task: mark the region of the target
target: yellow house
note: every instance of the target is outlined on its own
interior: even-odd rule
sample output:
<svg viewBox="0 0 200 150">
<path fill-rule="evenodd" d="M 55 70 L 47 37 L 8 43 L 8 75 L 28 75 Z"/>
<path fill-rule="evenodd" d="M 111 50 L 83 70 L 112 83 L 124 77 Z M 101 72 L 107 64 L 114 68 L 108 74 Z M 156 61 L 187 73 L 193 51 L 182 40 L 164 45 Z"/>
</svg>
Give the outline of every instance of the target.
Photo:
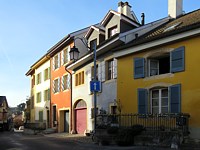
<svg viewBox="0 0 200 150">
<path fill-rule="evenodd" d="M 200 63 L 200 9 L 171 19 L 170 21 L 138 39 L 122 47 L 115 50 L 115 57 L 117 57 L 118 61 L 117 98 L 121 104 L 122 113 L 156 114 L 171 113 L 189 113 L 190 116 L 189 121 L 189 129 L 191 137 L 200 139 L 200 121 L 199 117 L 200 111 L 199 107 L 200 105 L 200 70 L 198 66 Z"/>
</svg>

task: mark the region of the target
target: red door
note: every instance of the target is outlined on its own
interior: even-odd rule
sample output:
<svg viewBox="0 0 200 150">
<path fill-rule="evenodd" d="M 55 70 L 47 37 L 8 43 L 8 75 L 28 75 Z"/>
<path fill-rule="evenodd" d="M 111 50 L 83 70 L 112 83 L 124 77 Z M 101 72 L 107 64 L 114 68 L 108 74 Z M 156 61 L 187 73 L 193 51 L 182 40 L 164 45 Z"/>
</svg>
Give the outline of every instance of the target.
<svg viewBox="0 0 200 150">
<path fill-rule="evenodd" d="M 87 120 L 86 115 L 87 109 L 85 108 L 79 108 L 75 110 L 76 112 L 76 130 L 78 134 L 80 134 L 84 133 L 84 130 L 85 132 L 87 125 L 87 123 L 86 118 Z"/>
</svg>

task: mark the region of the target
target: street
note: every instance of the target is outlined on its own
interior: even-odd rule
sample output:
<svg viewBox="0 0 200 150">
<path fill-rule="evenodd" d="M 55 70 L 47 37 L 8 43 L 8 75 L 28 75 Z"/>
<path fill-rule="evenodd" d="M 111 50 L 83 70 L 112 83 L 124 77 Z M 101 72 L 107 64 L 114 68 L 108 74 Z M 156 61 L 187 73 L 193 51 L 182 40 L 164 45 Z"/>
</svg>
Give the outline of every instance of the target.
<svg viewBox="0 0 200 150">
<path fill-rule="evenodd" d="M 135 147 L 127 147 L 107 146 L 103 146 L 95 145 L 94 143 L 90 142 L 84 142 L 84 138 L 86 140 L 88 140 L 83 137 L 78 137 L 80 138 L 74 137 L 66 137 L 52 136 L 51 134 L 46 136 L 42 135 L 29 135 L 21 133 L 9 132 L 7 132 L 3 131 L 5 132 L 0 132 L 0 150 L 56 150 L 105 150 L 133 150 L 131 149 L 140 150 L 149 150 L 149 148 Z"/>
<path fill-rule="evenodd" d="M 65 138 L 62 138 L 48 137 L 41 135 L 24 135 L 23 133 L 5 132 L 0 132 L 0 150 L 37 150 L 35 149 L 44 150 L 55 150 L 53 149 L 62 150 L 86 150 L 84 149 L 90 150 L 95 149 L 99 150 L 104 149 L 106 148 L 100 147 L 96 145 L 91 145 L 91 146 L 87 144 L 75 142 L 76 141 Z"/>
</svg>

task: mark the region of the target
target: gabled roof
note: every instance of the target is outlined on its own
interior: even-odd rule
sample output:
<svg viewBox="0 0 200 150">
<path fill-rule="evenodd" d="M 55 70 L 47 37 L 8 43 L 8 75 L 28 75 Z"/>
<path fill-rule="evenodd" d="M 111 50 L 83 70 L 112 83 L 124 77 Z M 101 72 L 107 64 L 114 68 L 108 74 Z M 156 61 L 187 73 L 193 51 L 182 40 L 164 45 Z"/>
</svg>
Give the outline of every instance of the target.
<svg viewBox="0 0 200 150">
<path fill-rule="evenodd" d="M 104 30 L 101 28 L 94 25 L 92 25 L 89 29 L 85 36 L 86 39 L 88 39 L 88 38 L 94 30 L 95 30 L 101 34 L 105 35 L 105 30 Z"/>
<path fill-rule="evenodd" d="M 0 107 L 5 101 L 6 103 L 7 108 L 8 106 L 8 105 L 7 101 L 6 96 L 0 96 Z"/>
<path fill-rule="evenodd" d="M 109 11 L 101 22 L 101 25 L 104 26 L 109 22 L 110 18 L 114 15 L 118 16 L 119 18 L 137 27 L 141 26 L 141 24 L 140 24 L 134 20 L 128 17 L 121 13 L 117 12 L 113 10 L 109 10 Z"/>
<path fill-rule="evenodd" d="M 130 42 L 130 43 L 123 46 L 115 50 L 115 51 L 122 50 L 126 48 L 127 48 L 145 43 L 157 40 L 168 37 L 177 35 L 197 28 L 200 28 L 200 9 L 194 11 L 181 16 L 175 19 L 171 19 L 166 23 L 147 33 L 140 37 L 136 40 Z"/>
</svg>

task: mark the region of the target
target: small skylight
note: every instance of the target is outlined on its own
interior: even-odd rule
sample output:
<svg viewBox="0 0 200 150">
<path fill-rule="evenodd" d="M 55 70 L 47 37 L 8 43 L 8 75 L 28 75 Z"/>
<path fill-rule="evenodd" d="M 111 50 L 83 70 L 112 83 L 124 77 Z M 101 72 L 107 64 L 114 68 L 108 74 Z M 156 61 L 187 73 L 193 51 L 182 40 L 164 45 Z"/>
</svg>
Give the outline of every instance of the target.
<svg viewBox="0 0 200 150">
<path fill-rule="evenodd" d="M 183 22 L 179 22 L 177 23 L 176 23 L 170 26 L 163 31 L 163 32 L 167 32 L 173 30 Z"/>
</svg>

